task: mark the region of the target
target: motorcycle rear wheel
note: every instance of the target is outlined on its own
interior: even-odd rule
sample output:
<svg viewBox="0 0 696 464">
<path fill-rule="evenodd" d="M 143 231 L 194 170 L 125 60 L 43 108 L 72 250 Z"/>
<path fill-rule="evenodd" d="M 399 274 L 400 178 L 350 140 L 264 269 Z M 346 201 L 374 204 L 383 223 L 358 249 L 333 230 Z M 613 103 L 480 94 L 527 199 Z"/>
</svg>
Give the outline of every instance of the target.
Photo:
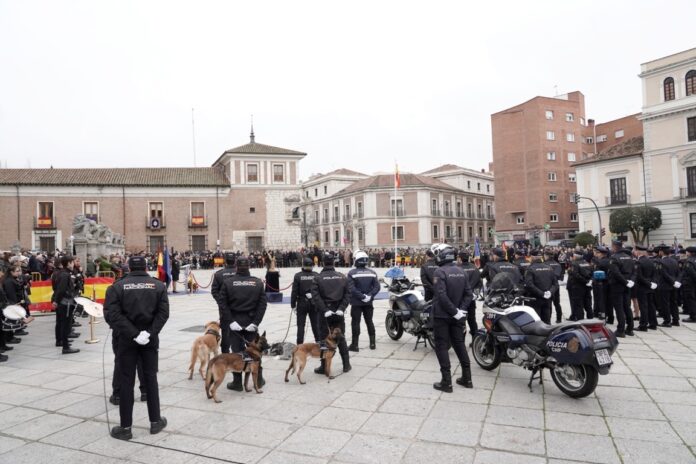
<svg viewBox="0 0 696 464">
<path fill-rule="evenodd" d="M 587 396 L 594 392 L 598 383 L 598 371 L 594 366 L 588 365 L 574 365 L 562 364 L 551 370 L 551 375 L 554 382 L 559 389 L 565 394 L 573 398 L 582 398 Z"/>
<path fill-rule="evenodd" d="M 393 340 L 398 340 L 402 337 L 403 333 L 403 327 L 401 322 L 392 312 L 388 312 L 385 321 L 385 328 L 389 337 Z"/>
<path fill-rule="evenodd" d="M 475 361 L 483 370 L 491 371 L 498 367 L 502 359 L 502 353 L 500 348 L 497 344 L 492 343 L 487 346 L 486 343 L 487 336 L 479 334 L 475 334 L 472 343 L 472 353 Z"/>
</svg>

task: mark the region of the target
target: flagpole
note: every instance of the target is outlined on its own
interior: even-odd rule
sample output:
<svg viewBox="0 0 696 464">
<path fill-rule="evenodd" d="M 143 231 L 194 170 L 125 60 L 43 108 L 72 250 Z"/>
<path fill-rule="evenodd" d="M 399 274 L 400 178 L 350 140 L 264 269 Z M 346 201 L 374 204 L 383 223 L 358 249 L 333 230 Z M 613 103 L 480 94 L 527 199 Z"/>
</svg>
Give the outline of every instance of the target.
<svg viewBox="0 0 696 464">
<path fill-rule="evenodd" d="M 398 166 L 397 171 L 394 178 L 394 262 L 395 266 L 397 261 L 398 246 L 397 244 L 398 236 L 398 220 L 397 209 L 398 205 L 397 196 L 397 184 Z"/>
</svg>

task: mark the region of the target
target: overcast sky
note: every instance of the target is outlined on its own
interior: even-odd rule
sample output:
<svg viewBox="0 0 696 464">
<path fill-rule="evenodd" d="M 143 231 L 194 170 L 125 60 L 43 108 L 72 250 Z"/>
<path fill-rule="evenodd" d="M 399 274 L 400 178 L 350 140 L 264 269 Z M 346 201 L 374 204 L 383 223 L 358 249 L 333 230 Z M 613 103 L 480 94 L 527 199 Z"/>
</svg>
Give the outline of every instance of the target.
<svg viewBox="0 0 696 464">
<path fill-rule="evenodd" d="M 640 63 L 696 46 L 694 35 L 695 1 L 601 1 L 421 2 L 237 1 L 62 1 L 0 0 L 0 159 L 11 167 L 92 167 L 193 166 L 191 108 L 195 108 L 197 166 L 208 166 L 226 149 L 248 143 L 249 117 L 253 112 L 257 142 L 308 152 L 300 170 L 303 177 L 341 167 L 367 172 L 391 171 L 396 158 L 402 172 L 420 172 L 448 162 L 480 170 L 491 160 L 490 114 L 534 97 L 579 90 L 586 95 L 587 117 L 602 122 L 641 110 Z"/>
</svg>

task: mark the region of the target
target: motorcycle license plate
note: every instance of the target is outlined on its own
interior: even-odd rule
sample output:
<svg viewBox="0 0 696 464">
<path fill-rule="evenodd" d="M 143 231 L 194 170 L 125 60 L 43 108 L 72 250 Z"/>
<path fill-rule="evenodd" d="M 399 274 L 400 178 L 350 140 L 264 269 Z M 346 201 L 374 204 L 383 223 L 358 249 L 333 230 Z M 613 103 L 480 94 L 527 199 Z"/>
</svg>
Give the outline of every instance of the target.
<svg viewBox="0 0 696 464">
<path fill-rule="evenodd" d="M 612 364 L 612 360 L 610 355 L 609 354 L 607 349 L 596 350 L 595 354 L 598 364 L 601 366 Z"/>
</svg>

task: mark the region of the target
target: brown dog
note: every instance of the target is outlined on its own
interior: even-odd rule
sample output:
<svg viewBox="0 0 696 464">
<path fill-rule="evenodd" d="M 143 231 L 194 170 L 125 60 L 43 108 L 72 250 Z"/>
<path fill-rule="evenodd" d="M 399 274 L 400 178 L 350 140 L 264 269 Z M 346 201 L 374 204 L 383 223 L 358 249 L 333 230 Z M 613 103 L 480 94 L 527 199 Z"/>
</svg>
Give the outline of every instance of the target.
<svg viewBox="0 0 696 464">
<path fill-rule="evenodd" d="M 220 324 L 216 321 L 210 321 L 205 326 L 206 330 L 205 334 L 197 338 L 193 343 L 191 350 L 191 359 L 189 369 L 189 380 L 193 378 L 193 373 L 196 361 L 200 361 L 199 373 L 205 381 L 205 371 L 210 358 L 210 354 L 218 355 L 221 336 L 221 329 Z"/>
<path fill-rule="evenodd" d="M 305 367 L 308 357 L 318 358 L 322 357 L 319 343 L 304 343 L 296 347 L 293 351 L 290 365 L 285 374 L 285 382 L 289 382 L 289 373 L 295 374 L 296 371 L 300 384 L 306 384 L 301 380 L 301 375 Z M 331 332 L 324 341 L 328 350 L 324 351 L 325 371 L 325 375 L 330 379 L 334 379 L 331 375 L 331 368 L 332 360 L 336 352 L 337 344 L 342 335 L 340 328 L 336 327 Z"/>
<path fill-rule="evenodd" d="M 212 398 L 217 404 L 222 401 L 217 399 L 216 392 L 219 387 L 222 383 L 227 372 L 245 373 L 244 387 L 247 392 L 252 391 L 248 386 L 248 382 L 250 374 L 253 379 L 253 383 L 256 393 L 263 393 L 258 384 L 258 378 L 259 368 L 263 352 L 269 348 L 266 338 L 266 331 L 260 337 L 257 333 L 255 340 L 249 343 L 245 351 L 251 357 L 251 361 L 244 361 L 242 354 L 234 353 L 223 353 L 214 357 L 209 363 L 206 377 L 205 388 L 208 399 Z"/>
</svg>

